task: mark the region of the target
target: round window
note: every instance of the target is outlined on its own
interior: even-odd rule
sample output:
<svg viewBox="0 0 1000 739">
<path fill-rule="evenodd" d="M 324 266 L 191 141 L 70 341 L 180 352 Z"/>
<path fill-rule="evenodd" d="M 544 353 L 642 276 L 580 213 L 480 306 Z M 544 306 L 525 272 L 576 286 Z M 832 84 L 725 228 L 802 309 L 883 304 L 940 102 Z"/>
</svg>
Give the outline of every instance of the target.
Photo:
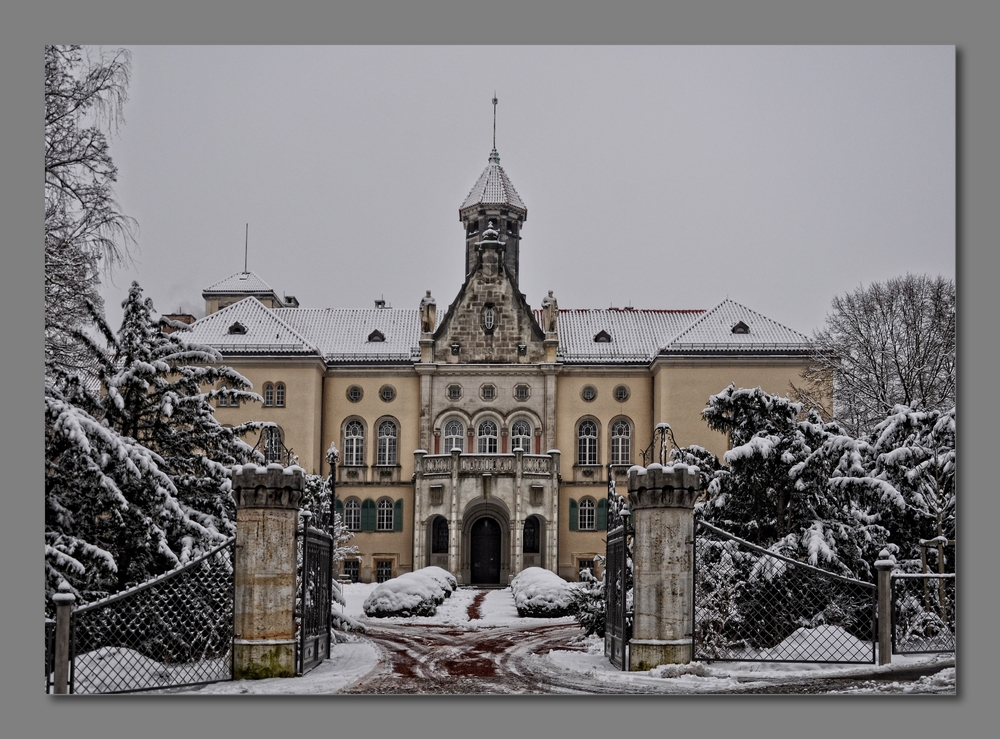
<svg viewBox="0 0 1000 739">
<path fill-rule="evenodd" d="M 379 391 L 379 396 L 382 401 L 386 402 L 390 402 L 396 397 L 396 392 L 394 387 L 390 385 L 383 385 Z"/>
<path fill-rule="evenodd" d="M 362 399 L 364 394 L 362 388 L 357 385 L 351 385 L 347 390 L 346 396 L 350 402 L 358 402 Z"/>
<path fill-rule="evenodd" d="M 596 388 L 592 385 L 585 385 L 582 389 L 581 396 L 585 401 L 590 402 L 594 400 L 597 396 L 597 392 Z"/>
<path fill-rule="evenodd" d="M 614 396 L 617 402 L 624 402 L 629 399 L 630 395 L 630 391 L 628 387 L 624 385 L 617 385 L 614 390 Z"/>
</svg>

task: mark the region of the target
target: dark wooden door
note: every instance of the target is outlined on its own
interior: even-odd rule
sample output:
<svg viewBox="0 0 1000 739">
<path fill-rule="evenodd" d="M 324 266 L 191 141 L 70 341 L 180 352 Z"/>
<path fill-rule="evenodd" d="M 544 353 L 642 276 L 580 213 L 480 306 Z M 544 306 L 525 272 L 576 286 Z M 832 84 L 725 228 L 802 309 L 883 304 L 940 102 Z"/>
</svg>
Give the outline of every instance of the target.
<svg viewBox="0 0 1000 739">
<path fill-rule="evenodd" d="M 471 584 L 496 584 L 500 583 L 501 537 L 501 530 L 499 524 L 491 518 L 481 518 L 473 524 L 471 531 Z"/>
</svg>

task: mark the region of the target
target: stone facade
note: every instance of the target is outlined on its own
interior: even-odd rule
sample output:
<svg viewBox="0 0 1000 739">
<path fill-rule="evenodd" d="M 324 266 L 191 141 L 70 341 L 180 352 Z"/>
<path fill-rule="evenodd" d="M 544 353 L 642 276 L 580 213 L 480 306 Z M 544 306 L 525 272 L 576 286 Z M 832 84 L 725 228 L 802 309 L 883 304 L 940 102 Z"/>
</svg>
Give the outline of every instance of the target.
<svg viewBox="0 0 1000 739">
<path fill-rule="evenodd" d="M 265 383 L 283 383 L 287 393 L 283 406 L 221 407 L 217 412 L 221 423 L 268 420 L 280 426 L 284 445 L 308 472 L 329 475 L 326 452 L 333 443 L 341 452 L 336 476 L 338 511 L 352 514 L 359 557 L 344 567 L 366 582 L 429 565 L 445 566 L 462 581 L 505 583 L 525 567 L 542 566 L 572 581 L 605 550 L 602 513 L 610 473 L 623 491 L 629 466 L 642 463 L 658 423 L 669 422 L 679 444 L 699 444 L 720 457 L 729 446 L 726 437 L 707 428 L 700 415 L 709 397 L 732 383 L 786 395 L 807 362 L 808 338 L 729 300 L 710 310 L 560 309 L 553 290 L 533 309 L 519 288 L 519 255 L 527 210 L 492 151 L 487 168 L 458 212 L 464 233 L 464 255 L 456 243 L 455 259 L 464 259 L 466 277 L 446 311 L 427 291 L 416 310 L 340 310 L 298 308 L 251 274 L 238 273 L 205 291 L 207 316 L 191 326 L 192 339 L 218 347 L 226 363 L 243 373 L 259 393 Z M 251 297 L 219 310 L 219 291 L 246 284 Z M 238 321 L 245 332 L 233 337 L 231 329 Z M 729 332 L 739 322 L 750 331 Z"/>
</svg>

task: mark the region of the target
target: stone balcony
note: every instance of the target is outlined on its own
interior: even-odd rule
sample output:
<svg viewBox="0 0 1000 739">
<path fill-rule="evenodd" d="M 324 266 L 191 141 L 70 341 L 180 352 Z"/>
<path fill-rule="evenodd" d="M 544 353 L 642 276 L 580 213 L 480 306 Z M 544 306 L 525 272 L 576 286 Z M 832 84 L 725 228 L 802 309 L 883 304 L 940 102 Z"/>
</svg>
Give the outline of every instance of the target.
<svg viewBox="0 0 1000 739">
<path fill-rule="evenodd" d="M 451 476 L 457 468 L 459 476 L 480 476 L 487 474 L 494 476 L 514 476 L 519 473 L 523 476 L 551 477 L 554 469 L 558 470 L 558 452 L 542 455 L 516 454 L 472 454 L 468 453 L 440 455 L 426 455 L 418 452 L 414 455 L 417 474 L 426 478 L 439 476 L 444 477 Z"/>
</svg>

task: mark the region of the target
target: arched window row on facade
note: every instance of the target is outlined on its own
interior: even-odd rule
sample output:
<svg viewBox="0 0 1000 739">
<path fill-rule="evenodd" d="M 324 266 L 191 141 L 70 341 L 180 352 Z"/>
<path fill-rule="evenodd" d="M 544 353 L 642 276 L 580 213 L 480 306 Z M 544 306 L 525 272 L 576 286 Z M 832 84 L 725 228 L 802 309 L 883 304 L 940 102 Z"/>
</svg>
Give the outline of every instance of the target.
<svg viewBox="0 0 1000 739">
<path fill-rule="evenodd" d="M 399 424 L 393 419 L 384 419 L 378 422 L 376 429 L 376 441 L 375 464 L 379 466 L 394 466 L 398 464 L 398 450 Z M 361 466 L 365 464 L 365 424 L 359 419 L 348 419 L 343 428 L 343 451 L 340 462 L 341 466 Z"/>
<path fill-rule="evenodd" d="M 436 453 L 449 454 L 454 448 L 465 453 L 470 447 L 478 454 L 493 454 L 503 451 L 511 453 L 519 449 L 528 454 L 538 453 L 540 439 L 536 441 L 538 431 L 531 420 L 518 416 L 506 429 L 493 418 L 488 418 L 472 424 L 468 434 L 470 438 L 469 447 L 466 444 L 467 425 L 463 419 L 451 418 L 445 422 L 440 434 L 441 439 Z M 501 442 L 504 436 L 508 436 L 509 440 Z"/>
<path fill-rule="evenodd" d="M 280 382 L 276 383 L 266 382 L 263 386 L 263 403 L 264 407 L 285 407 L 286 397 L 286 387 L 284 383 Z"/>
<path fill-rule="evenodd" d="M 607 531 L 607 515 L 608 507 L 606 498 L 595 499 L 587 497 L 578 500 L 570 498 L 569 531 Z"/>
<path fill-rule="evenodd" d="M 596 465 L 602 463 L 599 456 L 600 442 L 600 432 L 597 424 L 593 419 L 585 418 L 577 424 L 577 465 Z M 633 426 L 630 420 L 626 418 L 618 418 L 610 424 L 610 464 L 615 465 L 631 465 Z"/>
<path fill-rule="evenodd" d="M 340 515 L 345 526 L 349 531 L 370 532 L 398 532 L 403 530 L 403 500 L 385 497 L 375 500 L 368 498 L 363 501 L 356 497 L 351 497 L 344 501 L 337 499 L 334 508 L 336 513 Z"/>
</svg>

